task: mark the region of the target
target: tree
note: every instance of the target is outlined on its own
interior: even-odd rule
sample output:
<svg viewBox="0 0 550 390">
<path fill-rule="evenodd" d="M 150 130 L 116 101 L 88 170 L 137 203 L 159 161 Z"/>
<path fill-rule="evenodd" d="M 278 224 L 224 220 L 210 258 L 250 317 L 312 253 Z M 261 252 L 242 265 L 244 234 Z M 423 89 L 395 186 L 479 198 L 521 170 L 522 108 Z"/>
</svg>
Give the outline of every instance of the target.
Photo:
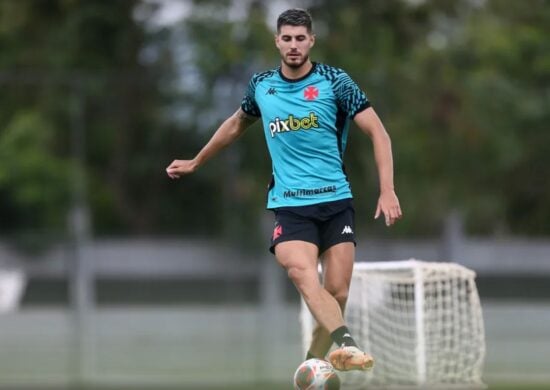
<svg viewBox="0 0 550 390">
<path fill-rule="evenodd" d="M 38 1 L 27 0 L 15 2 L 2 2 L 0 8 L 2 23 L 0 39 L 4 54 L 0 63 L 4 92 L 0 117 L 7 126 L 0 136 L 2 167 L 0 218 L 4 230 L 19 230 L 64 231 L 71 187 L 69 171 L 75 166 L 70 137 L 75 130 L 74 115 L 75 104 L 80 105 L 85 136 L 85 170 L 88 186 L 88 200 L 92 213 L 95 230 L 101 234 L 112 232 L 150 232 L 158 225 L 160 198 L 167 193 L 161 174 L 165 161 L 161 160 L 171 143 L 167 129 L 169 125 L 158 120 L 162 100 L 171 92 L 159 91 L 157 84 L 170 74 L 170 61 L 161 56 L 155 63 L 144 63 L 141 57 L 143 48 L 163 34 L 148 34 L 143 25 L 133 16 L 138 1 L 105 2 L 101 1 L 73 2 L 58 0 Z M 144 12 L 154 12 L 145 6 Z"/>
<path fill-rule="evenodd" d="M 264 210 L 265 190 L 271 172 L 260 123 L 253 126 L 244 137 L 195 175 L 173 183 L 162 173 L 172 158 L 192 157 L 222 121 L 237 109 L 252 73 L 277 66 L 280 59 L 273 45 L 273 27 L 267 17 L 279 3 L 195 0 L 179 25 L 151 27 L 159 4 L 148 1 L 104 1 L 24 0 L 0 2 L 0 81 L 4 93 L 0 95 L 0 118 L 4 126 L 0 132 L 0 217 L 3 232 L 31 230 L 63 232 L 70 203 L 75 162 L 71 139 L 80 110 L 85 135 L 83 172 L 88 186 L 88 199 L 96 234 L 205 234 L 223 236 L 237 242 L 262 242 L 264 232 L 256 228 Z M 522 234 L 549 234 L 548 172 L 548 100 L 550 8 L 544 0 L 532 0 L 528 7 L 511 0 L 408 1 L 400 0 L 318 0 L 304 3 L 313 14 L 318 38 L 312 59 L 343 68 L 362 86 L 391 134 L 395 157 L 396 184 L 406 218 L 392 230 L 392 234 L 437 235 L 446 214 L 461 209 L 471 233 L 491 234 L 502 230 Z M 369 139 L 352 127 L 346 158 L 355 195 L 360 232 L 385 235 L 383 225 L 370 222 L 377 196 L 377 179 Z"/>
</svg>

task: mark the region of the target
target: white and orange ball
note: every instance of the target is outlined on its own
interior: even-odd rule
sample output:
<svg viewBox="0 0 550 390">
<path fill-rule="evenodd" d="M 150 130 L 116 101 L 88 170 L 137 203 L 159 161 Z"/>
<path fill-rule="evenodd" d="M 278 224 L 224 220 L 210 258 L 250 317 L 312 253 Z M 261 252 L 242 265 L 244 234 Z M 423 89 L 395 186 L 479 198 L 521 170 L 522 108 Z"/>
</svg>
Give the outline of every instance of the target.
<svg viewBox="0 0 550 390">
<path fill-rule="evenodd" d="M 324 360 L 316 359 L 308 359 L 299 365 L 294 376 L 294 390 L 340 390 L 340 380 L 333 367 L 330 363 Z"/>
</svg>

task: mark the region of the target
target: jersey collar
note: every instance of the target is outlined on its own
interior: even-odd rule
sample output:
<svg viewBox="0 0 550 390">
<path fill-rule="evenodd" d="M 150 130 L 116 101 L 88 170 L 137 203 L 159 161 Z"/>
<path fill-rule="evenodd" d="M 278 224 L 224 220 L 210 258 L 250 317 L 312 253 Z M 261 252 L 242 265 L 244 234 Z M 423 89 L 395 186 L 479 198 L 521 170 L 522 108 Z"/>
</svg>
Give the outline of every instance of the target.
<svg viewBox="0 0 550 390">
<path fill-rule="evenodd" d="M 279 66 L 278 71 L 279 74 L 282 79 L 287 82 L 294 83 L 299 82 L 305 79 L 311 75 L 315 70 L 317 65 L 317 63 L 312 61 L 312 66 L 310 70 L 308 73 L 301 77 L 296 79 L 290 79 L 284 76 L 282 72 L 281 66 Z"/>
</svg>

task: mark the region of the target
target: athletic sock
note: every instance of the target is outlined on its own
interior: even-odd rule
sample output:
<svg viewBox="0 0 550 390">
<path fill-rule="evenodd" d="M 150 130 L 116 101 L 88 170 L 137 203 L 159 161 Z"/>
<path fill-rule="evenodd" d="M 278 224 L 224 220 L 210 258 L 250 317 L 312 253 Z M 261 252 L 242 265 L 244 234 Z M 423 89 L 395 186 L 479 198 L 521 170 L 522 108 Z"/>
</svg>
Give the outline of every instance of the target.
<svg viewBox="0 0 550 390">
<path fill-rule="evenodd" d="M 308 351 L 306 356 L 306 360 L 317 358 L 309 351 Z"/>
<path fill-rule="evenodd" d="M 331 335 L 332 340 L 340 347 L 345 346 L 353 346 L 357 347 L 357 345 L 355 341 L 352 337 L 347 327 L 345 326 L 341 326 L 341 327 L 332 332 Z"/>
</svg>

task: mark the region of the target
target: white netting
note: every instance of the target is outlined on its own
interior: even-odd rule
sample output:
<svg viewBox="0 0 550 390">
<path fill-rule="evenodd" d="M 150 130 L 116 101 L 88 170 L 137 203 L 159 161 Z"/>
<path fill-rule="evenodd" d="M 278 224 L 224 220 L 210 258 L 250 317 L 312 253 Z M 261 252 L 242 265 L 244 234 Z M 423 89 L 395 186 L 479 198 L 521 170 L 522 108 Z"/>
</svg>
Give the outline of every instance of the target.
<svg viewBox="0 0 550 390">
<path fill-rule="evenodd" d="M 485 343 L 482 313 L 473 271 L 454 263 L 433 263 L 410 260 L 394 262 L 359 263 L 355 265 L 346 314 L 346 322 L 358 344 L 375 357 L 375 367 L 370 373 L 342 373 L 343 384 L 342 389 L 389 388 L 469 388 L 484 387 L 481 377 L 485 351 Z M 314 322 L 306 306 L 302 304 L 302 329 L 304 351 L 309 347 Z"/>
<path fill-rule="evenodd" d="M 26 283 L 25 275 L 21 271 L 15 270 L 8 270 L 0 269 L 0 313 L 11 311 L 17 308 L 21 299 Z"/>
</svg>

